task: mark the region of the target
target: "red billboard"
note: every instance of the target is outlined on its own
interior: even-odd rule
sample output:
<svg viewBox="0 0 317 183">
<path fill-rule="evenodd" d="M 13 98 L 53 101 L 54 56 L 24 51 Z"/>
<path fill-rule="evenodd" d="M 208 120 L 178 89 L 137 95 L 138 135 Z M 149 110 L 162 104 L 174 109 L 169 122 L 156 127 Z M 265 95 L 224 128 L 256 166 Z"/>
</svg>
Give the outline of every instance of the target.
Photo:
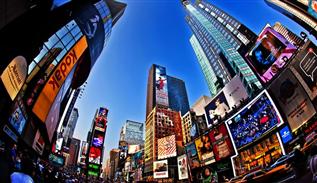
<svg viewBox="0 0 317 183">
<path fill-rule="evenodd" d="M 234 154 L 234 152 L 231 140 L 229 136 L 228 131 L 224 123 L 219 126 L 213 129 L 209 134 L 213 147 L 213 153 L 214 151 L 216 161 L 226 158 Z"/>
</svg>

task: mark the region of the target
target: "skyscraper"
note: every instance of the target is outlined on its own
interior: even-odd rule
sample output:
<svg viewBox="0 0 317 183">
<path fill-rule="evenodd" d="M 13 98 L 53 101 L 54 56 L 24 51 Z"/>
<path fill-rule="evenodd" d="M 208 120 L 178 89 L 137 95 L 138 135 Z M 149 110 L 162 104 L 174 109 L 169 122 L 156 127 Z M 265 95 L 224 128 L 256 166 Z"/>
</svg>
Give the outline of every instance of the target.
<svg viewBox="0 0 317 183">
<path fill-rule="evenodd" d="M 265 0 L 266 3 L 271 7 L 280 12 L 291 19 L 296 22 L 304 28 L 311 34 L 315 37 L 317 38 L 317 12 L 315 7 L 314 9 L 314 4 L 316 7 L 317 3 L 317 2 L 313 0 L 299 0 L 295 1 L 285 0 Z"/>
<path fill-rule="evenodd" d="M 191 43 L 195 51 L 196 55 L 202 55 L 198 57 L 203 71 L 207 81 L 210 92 L 213 96 L 218 91 L 236 75 L 239 75 L 250 96 L 251 95 L 262 86 L 255 75 L 244 59 L 244 56 L 256 40 L 257 36 L 252 31 L 232 17 L 213 5 L 200 0 L 195 3 L 185 0 L 182 1 L 187 13 L 186 20 L 195 36 L 191 38 Z M 203 55 L 201 50 L 205 53 Z"/>
<path fill-rule="evenodd" d="M 120 137 L 120 141 L 124 141 L 128 143 L 130 145 L 136 145 L 138 144 L 143 145 L 144 143 L 143 134 L 144 128 L 144 124 L 139 122 L 129 120 L 128 119 L 122 128 L 121 127 Z"/>
<path fill-rule="evenodd" d="M 167 75 L 166 72 L 166 68 L 158 65 L 153 64 L 150 69 L 148 77 L 147 90 L 146 117 L 150 113 L 155 106 L 170 108 L 176 111 L 180 111 L 184 115 L 189 109 L 189 104 L 185 84 L 183 80 Z"/>
<path fill-rule="evenodd" d="M 73 108 L 73 110 L 72 111 L 66 127 L 63 128 L 62 131 L 65 144 L 68 140 L 68 138 L 72 138 L 73 136 L 74 131 L 79 117 L 79 113 L 77 108 Z"/>
</svg>

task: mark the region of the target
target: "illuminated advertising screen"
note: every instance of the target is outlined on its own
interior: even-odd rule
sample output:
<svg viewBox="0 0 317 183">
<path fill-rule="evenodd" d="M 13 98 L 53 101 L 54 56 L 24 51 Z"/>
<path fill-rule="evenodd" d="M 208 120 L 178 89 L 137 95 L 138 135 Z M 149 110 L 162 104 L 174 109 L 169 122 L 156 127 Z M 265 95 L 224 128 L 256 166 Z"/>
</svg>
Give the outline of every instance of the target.
<svg viewBox="0 0 317 183">
<path fill-rule="evenodd" d="M 213 147 L 213 151 L 215 155 L 216 161 L 218 161 L 225 158 L 230 156 L 234 154 L 233 146 L 226 127 L 224 123 L 219 126 L 213 129 L 209 134 Z"/>
<path fill-rule="evenodd" d="M 267 92 L 268 91 L 264 91 L 260 94 L 253 100 L 237 113 L 229 120 L 227 122 L 235 144 L 238 149 L 252 142 L 271 130 L 278 125 L 282 124 L 282 120 L 279 115 L 277 110 L 269 96 Z"/>
<path fill-rule="evenodd" d="M 166 70 L 165 68 L 160 66 L 156 66 L 155 69 L 155 77 L 156 99 L 156 103 L 161 105 L 168 106 L 169 106 L 168 100 L 168 96 L 167 81 Z"/>
<path fill-rule="evenodd" d="M 198 156 L 200 160 L 202 166 L 210 164 L 215 162 L 215 158 L 214 156 L 212 144 L 210 139 L 208 135 L 208 134 L 201 136 L 201 138 L 196 139 L 195 142 L 196 147 Z"/>
<path fill-rule="evenodd" d="M 205 107 L 205 111 L 207 118 L 207 126 L 210 127 L 213 125 L 220 123 L 221 121 L 226 115 L 230 110 L 228 103 L 225 96 L 223 92 L 220 92 L 217 96 L 213 98 L 211 102 Z"/>
<path fill-rule="evenodd" d="M 56 101 L 56 97 L 61 89 L 61 86 L 62 88 L 64 82 L 77 63 L 79 59 L 86 49 L 87 48 L 87 44 L 86 37 L 82 37 L 65 56 L 59 63 L 49 78 L 42 91 L 36 101 L 34 105 L 32 110 L 37 117 L 43 122 L 47 119 L 48 113 L 49 113 L 53 102 Z"/>
<path fill-rule="evenodd" d="M 191 143 L 187 145 L 186 148 L 186 153 L 189 159 L 189 164 L 191 168 L 192 169 L 200 167 L 200 163 L 198 157 L 197 151 L 196 148 L 195 143 Z"/>
<path fill-rule="evenodd" d="M 290 70 L 287 69 L 274 81 L 270 87 L 270 90 L 283 112 L 286 117 L 289 124 L 293 132 L 297 129 L 314 115 L 316 111 L 313 105 L 305 91 L 301 85 L 295 77 Z"/>
<path fill-rule="evenodd" d="M 15 103 L 13 111 L 9 118 L 9 121 L 10 123 L 19 134 L 22 134 L 22 132 L 26 123 L 26 120 L 23 114 L 21 109 L 18 104 L 19 103 Z"/>
<path fill-rule="evenodd" d="M 163 159 L 171 157 L 175 157 L 177 154 L 176 142 L 175 135 L 170 135 L 172 136 L 166 136 L 168 137 L 161 138 L 157 140 L 158 142 L 158 159 Z"/>
<path fill-rule="evenodd" d="M 94 134 L 92 141 L 92 145 L 95 147 L 102 147 L 104 142 L 104 133 L 102 132 L 95 131 Z"/>
<path fill-rule="evenodd" d="M 312 42 L 308 41 L 302 48 L 302 52 L 301 50 L 296 56 L 294 60 L 291 65 L 291 69 L 306 91 L 312 100 L 316 98 L 317 96 L 317 47 Z"/>
<path fill-rule="evenodd" d="M 317 0 L 307 0 L 309 1 L 308 6 L 308 13 L 314 17 L 316 20 L 317 18 Z"/>
<path fill-rule="evenodd" d="M 100 172 L 100 165 L 92 164 L 88 164 L 88 175 L 94 176 L 98 176 Z"/>
<path fill-rule="evenodd" d="M 282 128 L 279 132 L 283 143 L 285 144 L 291 141 L 293 138 L 292 134 L 288 126 L 286 126 Z"/>
<path fill-rule="evenodd" d="M 178 174 L 179 180 L 188 179 L 189 177 L 188 171 L 187 160 L 186 155 L 181 155 L 183 156 L 179 156 L 177 159 L 178 170 Z"/>
<path fill-rule="evenodd" d="M 140 145 L 128 145 L 128 154 L 133 154 L 141 150 L 140 147 Z"/>
<path fill-rule="evenodd" d="M 89 162 L 91 163 L 100 164 L 101 158 L 101 152 L 102 154 L 101 148 L 93 147 L 94 146 L 90 147 L 89 156 Z"/>
<path fill-rule="evenodd" d="M 56 166 L 62 167 L 62 165 L 63 167 L 65 163 L 65 159 L 62 155 L 52 154 L 52 153 L 49 155 L 49 159 L 50 163 Z"/>
<path fill-rule="evenodd" d="M 290 58 L 295 51 L 296 51 L 296 47 L 287 41 L 282 35 L 278 33 L 270 27 L 265 27 L 259 36 L 255 45 L 252 49 L 246 56 L 247 59 L 253 68 L 259 76 L 264 84 L 269 81 L 284 67 L 285 63 L 284 57 Z"/>
<path fill-rule="evenodd" d="M 87 154 L 89 144 L 87 142 L 83 141 L 82 143 L 81 150 L 81 154 L 82 156 L 86 156 Z"/>
<path fill-rule="evenodd" d="M 107 118 L 108 110 L 105 108 L 103 108 L 101 107 L 98 112 L 98 114 L 95 121 L 95 129 L 103 132 L 105 131 L 107 124 Z"/>
<path fill-rule="evenodd" d="M 157 178 L 168 178 L 168 161 L 166 160 L 163 160 L 159 161 L 154 161 L 153 164 L 153 172 L 155 180 Z"/>
</svg>

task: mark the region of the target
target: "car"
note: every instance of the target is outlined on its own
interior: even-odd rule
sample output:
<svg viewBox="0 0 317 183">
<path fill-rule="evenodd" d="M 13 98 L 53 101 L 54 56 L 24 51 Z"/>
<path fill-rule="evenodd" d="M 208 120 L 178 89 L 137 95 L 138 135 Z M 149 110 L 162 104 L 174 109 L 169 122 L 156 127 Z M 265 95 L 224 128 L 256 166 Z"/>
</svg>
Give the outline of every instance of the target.
<svg viewBox="0 0 317 183">
<path fill-rule="evenodd" d="M 306 137 L 306 141 L 301 150 L 302 152 L 307 153 L 312 145 L 317 143 L 317 134 L 314 132 L 312 133 Z"/>
<path fill-rule="evenodd" d="M 261 169 L 262 170 L 258 170 L 250 173 L 246 175 L 240 180 L 237 182 L 240 183 L 256 182 L 267 182 L 266 171 L 265 171 Z"/>
</svg>

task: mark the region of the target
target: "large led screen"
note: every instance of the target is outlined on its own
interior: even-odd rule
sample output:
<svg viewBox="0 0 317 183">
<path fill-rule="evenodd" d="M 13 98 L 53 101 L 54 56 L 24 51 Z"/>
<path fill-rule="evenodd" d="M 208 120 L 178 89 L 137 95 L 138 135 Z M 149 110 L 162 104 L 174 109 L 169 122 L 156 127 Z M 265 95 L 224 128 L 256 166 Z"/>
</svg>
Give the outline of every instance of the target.
<svg viewBox="0 0 317 183">
<path fill-rule="evenodd" d="M 209 134 L 213 147 L 213 151 L 215 155 L 216 161 L 218 161 L 225 158 L 230 156 L 234 154 L 233 146 L 226 127 L 224 123 L 211 130 Z"/>
<path fill-rule="evenodd" d="M 63 167 L 65 163 L 65 159 L 62 155 L 52 154 L 52 153 L 49 155 L 49 159 L 50 163 L 56 166 L 62 167 L 62 165 Z"/>
<path fill-rule="evenodd" d="M 103 132 L 105 131 L 107 124 L 107 118 L 108 110 L 105 108 L 103 108 L 101 107 L 98 112 L 98 114 L 95 120 L 95 129 Z"/>
<path fill-rule="evenodd" d="M 102 132 L 95 131 L 92 142 L 92 145 L 95 147 L 102 147 L 104 142 L 104 133 Z"/>
<path fill-rule="evenodd" d="M 215 162 L 215 158 L 214 155 L 211 141 L 208 135 L 208 134 L 201 136 L 201 138 L 196 139 L 195 142 L 196 147 L 199 159 L 200 159 L 201 165 L 207 165 L 212 163 Z"/>
<path fill-rule="evenodd" d="M 309 1 L 308 6 L 308 13 L 314 17 L 316 20 L 317 18 L 317 0 L 307 0 Z"/>
<path fill-rule="evenodd" d="M 232 137 L 237 148 L 240 148 L 250 143 L 259 138 L 266 133 L 278 125 L 283 123 L 282 122 L 278 113 L 278 112 L 270 98 L 266 90 L 260 94 L 252 101 L 245 107 L 231 118 L 231 119 L 227 121 Z"/>
<path fill-rule="evenodd" d="M 91 163 L 100 164 L 101 158 L 101 149 L 99 148 L 94 147 L 90 147 L 89 156 L 89 162 Z"/>
<path fill-rule="evenodd" d="M 283 68 L 286 63 L 284 57 L 290 58 L 295 51 L 296 51 L 296 47 L 287 41 L 282 35 L 278 33 L 270 27 L 266 27 L 259 36 L 255 45 L 252 49 L 246 56 L 246 57 L 253 68 L 259 76 L 264 83 L 269 81 Z"/>
<path fill-rule="evenodd" d="M 156 99 L 156 103 L 161 105 L 168 106 L 169 106 L 168 100 L 168 96 L 167 81 L 166 70 L 165 68 L 160 66 L 156 66 L 155 69 L 155 77 Z"/>
</svg>

